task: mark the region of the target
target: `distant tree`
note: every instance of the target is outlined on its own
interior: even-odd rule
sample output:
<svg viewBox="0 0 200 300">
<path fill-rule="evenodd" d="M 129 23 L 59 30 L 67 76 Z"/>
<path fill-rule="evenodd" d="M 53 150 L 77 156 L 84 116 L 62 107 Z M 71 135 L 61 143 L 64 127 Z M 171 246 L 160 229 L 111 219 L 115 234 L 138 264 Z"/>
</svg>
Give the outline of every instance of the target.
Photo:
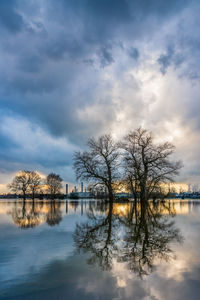
<svg viewBox="0 0 200 300">
<path fill-rule="evenodd" d="M 58 175 L 54 173 L 51 173 L 47 176 L 46 181 L 47 190 L 51 198 L 52 199 L 54 200 L 56 195 L 61 193 L 62 185 L 62 178 Z"/>
<path fill-rule="evenodd" d="M 88 140 L 88 144 L 89 150 L 81 153 L 80 151 L 75 153 L 74 158 L 74 167 L 76 174 L 77 179 L 81 179 L 93 183 L 93 185 L 99 185 L 103 186 L 107 188 L 109 197 L 109 201 L 112 202 L 114 198 L 113 185 L 115 181 L 119 178 L 118 168 L 119 158 L 119 147 L 117 143 L 115 143 L 110 135 L 102 135 L 97 141 L 93 138 Z"/>
<path fill-rule="evenodd" d="M 23 196 L 24 201 L 26 200 L 27 192 L 29 187 L 30 181 L 30 171 L 22 170 L 24 171 L 21 171 L 15 176 L 13 180 L 8 186 L 8 188 L 12 190 L 13 192 L 22 194 Z"/>
<path fill-rule="evenodd" d="M 153 139 L 151 132 L 139 128 L 134 131 L 130 132 L 125 138 L 122 144 L 122 148 L 124 149 L 124 166 L 126 181 L 128 184 L 130 189 L 133 194 L 135 199 L 139 197 L 142 202 L 147 201 L 156 191 L 160 190 L 160 185 L 167 182 L 173 181 L 174 176 L 178 174 L 179 170 L 182 166 L 181 161 L 171 161 L 169 158 L 174 151 L 174 147 L 171 143 L 167 142 L 159 144 L 156 144 Z"/>
<path fill-rule="evenodd" d="M 35 193 L 38 191 L 39 191 L 41 183 L 41 177 L 37 172 L 33 171 L 31 173 L 30 171 L 29 177 L 30 175 L 29 184 L 29 189 L 32 195 L 32 196 L 33 201 L 35 197 Z"/>
</svg>

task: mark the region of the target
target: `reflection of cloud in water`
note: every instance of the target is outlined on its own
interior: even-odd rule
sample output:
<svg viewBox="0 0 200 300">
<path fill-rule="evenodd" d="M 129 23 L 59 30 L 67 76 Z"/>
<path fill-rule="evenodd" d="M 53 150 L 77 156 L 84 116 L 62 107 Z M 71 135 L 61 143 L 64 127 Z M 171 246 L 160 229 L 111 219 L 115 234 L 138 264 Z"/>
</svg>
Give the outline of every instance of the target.
<svg viewBox="0 0 200 300">
<path fill-rule="evenodd" d="M 181 242 L 182 238 L 171 217 L 174 217 L 175 213 L 174 207 L 170 203 L 166 202 L 151 203 L 143 205 L 134 202 L 128 205 L 118 204 L 109 204 L 104 215 L 99 216 L 91 213 L 87 221 L 83 223 L 77 224 L 74 234 L 74 240 L 78 251 L 89 254 L 88 263 L 98 265 L 104 270 L 112 270 L 114 261 L 116 260 L 127 265 L 127 268 L 142 277 L 151 273 L 154 269 L 157 260 L 164 260 L 168 262 L 175 257 L 170 245 L 172 242 L 177 243 Z"/>
<path fill-rule="evenodd" d="M 141 223 L 143 227 L 148 225 L 150 237 L 154 237 L 154 233 L 159 237 L 165 237 L 159 233 L 166 228 L 160 227 L 164 220 L 174 220 L 177 224 L 172 224 L 172 228 L 181 228 L 185 238 L 182 246 L 175 241 L 169 243 L 169 249 L 173 250 L 176 255 L 176 260 L 166 262 L 155 257 L 153 262 L 155 270 L 141 280 L 134 272 L 130 272 L 129 263 L 124 257 L 124 250 L 131 250 L 125 246 L 128 239 L 124 239 L 125 233 L 128 238 L 129 246 L 131 244 L 137 216 L 131 217 L 131 204 L 114 203 L 113 212 L 104 224 L 104 221 L 110 210 L 103 205 L 95 203 L 88 205 L 83 204 L 84 210 L 84 216 L 81 216 L 81 205 L 76 203 L 76 212 L 73 205 L 68 204 L 68 211 L 65 215 L 66 206 L 62 204 L 60 208 L 63 218 L 59 226 L 50 227 L 45 223 L 33 229 L 20 230 L 16 227 L 5 225 L 0 237 L 1 241 L 0 246 L 1 259 L 0 278 L 0 290 L 2 281 L 4 288 L 10 288 L 10 293 L 16 291 L 20 294 L 26 288 L 37 293 L 40 289 L 44 291 L 43 299 L 57 299 L 58 295 L 62 295 L 61 299 L 94 299 L 98 297 L 106 300 L 114 299 L 129 300 L 136 299 L 140 300 L 155 299 L 161 300 L 198 299 L 200 271 L 198 267 L 200 262 L 199 247 L 199 236 L 200 226 L 198 205 L 185 202 L 181 204 L 179 200 L 175 200 L 175 208 L 184 208 L 184 213 L 178 214 L 173 218 L 167 216 L 168 208 L 154 207 L 155 212 L 154 216 L 159 226 L 157 228 L 153 222 L 153 218 L 148 218 L 147 224 Z M 103 224 L 97 236 L 97 244 L 101 251 L 108 241 L 107 250 L 112 258 L 111 268 L 106 271 L 102 271 L 98 264 L 98 259 L 96 264 L 88 265 L 86 261 L 91 253 L 86 251 L 85 255 L 73 255 L 73 242 L 72 235 L 77 221 L 80 225 L 87 221 L 91 227 Z M 35 206 L 35 212 L 45 215 L 51 211 L 49 204 L 44 204 L 41 208 L 38 202 Z M 145 238 L 145 231 L 141 231 L 137 245 L 141 246 Z M 113 236 L 107 241 L 105 227 L 109 231 L 110 225 Z M 30 202 L 27 206 L 27 213 L 30 214 L 32 206 Z M 116 249 L 115 245 L 120 248 L 120 257 Z M 142 212 L 138 209 L 139 220 Z M 8 204 L 7 212 L 12 210 Z M 187 205 L 193 209 L 185 209 Z M 96 239 L 91 242 L 96 245 Z M 154 208 L 151 203 L 150 209 Z M 85 215 L 87 211 L 89 216 Z"/>
<path fill-rule="evenodd" d="M 62 261 L 73 252 L 73 244 L 70 230 L 66 219 L 62 228 L 56 227 L 52 231 L 52 227 L 46 226 L 36 227 L 33 232 L 32 229 L 16 231 L 15 234 L 15 239 L 13 239 L 13 229 L 9 227 L 4 228 L 4 244 L 1 244 L 0 248 L 1 252 L 1 260 L 0 277 L 3 281 L 5 286 L 15 285 L 28 279 L 32 281 L 32 277 L 39 275 L 42 270 L 48 271 L 49 265 L 52 261 Z"/>
<path fill-rule="evenodd" d="M 25 229 L 26 228 L 34 227 L 42 224 L 46 222 L 48 225 L 53 226 L 59 224 L 62 219 L 62 214 L 60 210 L 60 203 L 56 203 L 52 202 L 51 203 L 47 205 L 47 204 L 42 202 L 38 203 L 36 203 L 33 201 L 31 202 L 14 203 L 12 209 L 8 212 L 12 217 L 13 222 L 18 226 Z"/>
</svg>

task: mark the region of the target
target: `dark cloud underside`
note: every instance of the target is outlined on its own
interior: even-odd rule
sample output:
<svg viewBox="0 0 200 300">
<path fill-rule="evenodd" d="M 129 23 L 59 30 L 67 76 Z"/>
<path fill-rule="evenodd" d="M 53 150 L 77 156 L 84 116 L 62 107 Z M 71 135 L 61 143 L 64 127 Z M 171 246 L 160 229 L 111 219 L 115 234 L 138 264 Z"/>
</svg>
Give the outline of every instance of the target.
<svg viewBox="0 0 200 300">
<path fill-rule="evenodd" d="M 0 165 L 4 171 L 12 171 L 9 162 L 13 162 L 13 171 L 21 166 L 41 168 L 43 171 L 58 168 L 68 168 L 71 164 L 73 149 L 83 146 L 88 137 L 110 131 L 120 137 L 125 131 L 141 125 L 146 126 L 165 136 L 174 128 L 171 134 L 174 141 L 177 145 L 180 156 L 186 153 L 182 150 L 181 135 L 175 136 L 175 132 L 182 132 L 190 137 L 194 151 L 200 138 L 199 131 L 200 124 L 197 112 L 199 111 L 199 57 L 200 47 L 199 32 L 198 1 L 172 1 L 148 0 L 138 1 L 112 0 L 30 1 L 1 1 L 0 2 L 0 112 L 2 120 L 0 127 L 1 143 L 1 158 Z M 22 142 L 20 143 L 20 131 L 23 127 Z M 29 136 L 29 148 L 24 142 Z M 193 165 L 198 164 L 194 154 Z M 65 178 L 74 178 L 72 174 Z M 187 130 L 183 127 L 187 122 Z"/>
</svg>

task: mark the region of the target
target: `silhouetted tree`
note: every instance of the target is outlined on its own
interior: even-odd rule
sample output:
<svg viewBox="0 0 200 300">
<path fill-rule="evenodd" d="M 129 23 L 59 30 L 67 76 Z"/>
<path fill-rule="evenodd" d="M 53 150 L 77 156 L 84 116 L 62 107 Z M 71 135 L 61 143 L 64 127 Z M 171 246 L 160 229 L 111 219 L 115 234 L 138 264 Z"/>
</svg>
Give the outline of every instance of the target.
<svg viewBox="0 0 200 300">
<path fill-rule="evenodd" d="M 60 175 L 53 173 L 51 173 L 47 176 L 46 181 L 47 190 L 51 198 L 52 199 L 54 200 L 56 195 L 61 193 L 62 185 L 62 177 L 61 179 Z"/>
<path fill-rule="evenodd" d="M 135 199 L 139 198 L 143 202 L 147 201 L 152 195 L 154 193 L 160 190 L 160 185 L 166 182 L 173 181 L 174 176 L 177 175 L 179 170 L 182 166 L 181 162 L 177 161 L 173 162 L 169 158 L 174 151 L 174 147 L 171 143 L 167 142 L 159 144 L 154 143 L 153 137 L 150 131 L 139 128 L 134 131 L 129 133 L 125 138 L 122 144 L 122 148 L 124 149 L 124 166 L 126 181 L 128 184 L 130 189 L 133 194 Z"/>
<path fill-rule="evenodd" d="M 21 171 L 15 176 L 13 180 L 8 186 L 8 188 L 12 190 L 13 192 L 22 194 L 23 196 L 24 202 L 26 198 L 26 197 L 30 182 L 30 171 L 22 170 L 24 171 Z"/>
<path fill-rule="evenodd" d="M 30 172 L 29 177 L 30 175 L 29 182 L 29 189 L 32 195 L 32 199 L 34 202 L 35 194 L 38 190 L 39 192 L 41 181 L 41 177 L 37 172 L 33 171 L 34 172 Z"/>
<path fill-rule="evenodd" d="M 114 182 L 119 178 L 118 168 L 119 158 L 119 147 L 117 143 L 115 143 L 110 135 L 102 135 L 97 141 L 93 138 L 88 140 L 88 144 L 89 150 L 82 153 L 80 152 L 76 152 L 74 158 L 74 167 L 76 174 L 77 179 L 85 180 L 91 182 L 95 185 L 99 185 L 103 186 L 107 188 L 109 197 L 109 201 L 112 202 L 114 198 L 113 187 Z"/>
</svg>

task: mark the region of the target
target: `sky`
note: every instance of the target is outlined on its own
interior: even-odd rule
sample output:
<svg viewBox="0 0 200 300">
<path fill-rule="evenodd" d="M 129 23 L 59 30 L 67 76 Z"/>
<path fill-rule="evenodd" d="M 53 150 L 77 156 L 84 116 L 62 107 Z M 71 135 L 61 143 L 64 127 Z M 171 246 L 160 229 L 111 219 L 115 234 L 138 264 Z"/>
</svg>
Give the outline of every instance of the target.
<svg viewBox="0 0 200 300">
<path fill-rule="evenodd" d="M 7 183 L 11 181 L 14 174 L 21 169 L 36 170 L 44 174 L 51 172 L 59 173 L 64 181 L 72 185 L 76 182 L 72 166 L 74 151 L 84 149 L 88 138 L 92 136 L 97 137 L 102 134 L 111 133 L 119 140 L 129 131 L 141 126 L 152 131 L 157 139 L 171 141 L 176 147 L 175 158 L 182 159 L 184 166 L 178 178 L 178 182 L 200 183 L 200 161 L 199 156 L 200 134 L 200 58 L 200 21 L 199 16 L 200 4 L 197 0 L 59 0 L 0 0 L 0 156 L 0 192 L 5 191 Z"/>
</svg>

